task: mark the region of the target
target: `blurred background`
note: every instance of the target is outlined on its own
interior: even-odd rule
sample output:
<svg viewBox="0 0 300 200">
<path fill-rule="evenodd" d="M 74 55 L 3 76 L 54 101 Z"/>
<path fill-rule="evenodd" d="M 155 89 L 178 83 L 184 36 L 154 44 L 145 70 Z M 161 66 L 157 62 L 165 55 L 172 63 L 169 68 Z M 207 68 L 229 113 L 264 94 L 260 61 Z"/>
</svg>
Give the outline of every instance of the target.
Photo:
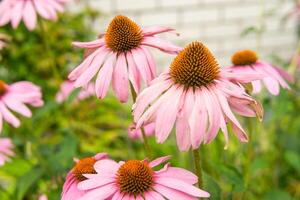
<svg viewBox="0 0 300 200">
<path fill-rule="evenodd" d="M 300 199 L 300 111 L 299 54 L 299 37 L 298 32 L 299 16 L 297 12 L 297 1 L 289 0 L 115 0 L 88 0 L 73 1 L 67 4 L 67 8 L 55 22 L 40 20 L 37 28 L 30 33 L 22 23 L 15 31 L 10 25 L 0 27 L 0 33 L 7 35 L 7 46 L 0 51 L 0 78 L 8 83 L 24 80 L 30 81 L 42 87 L 45 106 L 33 110 L 33 116 L 30 120 L 22 117 L 22 126 L 16 130 L 5 123 L 1 136 L 12 138 L 16 155 L 11 161 L 0 167 L 0 200 L 37 200 L 40 194 L 46 194 L 50 200 L 59 200 L 65 175 L 73 166 L 73 157 L 80 158 L 93 155 L 97 152 L 108 152 L 115 160 L 122 160 L 145 157 L 141 140 L 133 140 L 128 137 L 127 128 L 132 121 L 130 104 L 120 104 L 113 94 L 101 101 L 94 97 L 79 101 L 75 100 L 79 90 L 72 92 L 67 101 L 60 103 L 55 102 L 55 95 L 70 71 L 80 63 L 83 57 L 83 51 L 70 46 L 72 41 L 85 41 L 94 40 L 100 32 L 104 32 L 112 17 L 118 14 L 127 15 L 141 26 L 160 25 L 173 27 L 180 35 L 164 34 L 162 36 L 181 46 L 195 40 L 203 41 L 212 51 L 222 66 L 230 65 L 231 56 L 236 50 L 252 49 L 258 52 L 261 58 L 288 70 L 296 79 L 291 91 L 281 90 L 280 96 L 271 96 L 265 91 L 255 97 L 262 102 L 265 110 L 265 117 L 262 124 L 255 119 L 240 119 L 251 138 L 249 144 L 241 144 L 231 133 L 229 148 L 224 150 L 224 142 L 221 134 L 211 144 L 202 146 L 201 151 L 204 174 L 204 189 L 211 193 L 211 200 L 243 199 L 283 200 Z M 164 145 L 156 144 L 154 138 L 150 137 L 155 156 L 172 155 L 174 165 L 193 170 L 190 152 L 182 153 L 177 151 L 174 133 Z M 161 70 L 168 65 L 174 57 L 153 50 L 155 57 Z"/>
</svg>

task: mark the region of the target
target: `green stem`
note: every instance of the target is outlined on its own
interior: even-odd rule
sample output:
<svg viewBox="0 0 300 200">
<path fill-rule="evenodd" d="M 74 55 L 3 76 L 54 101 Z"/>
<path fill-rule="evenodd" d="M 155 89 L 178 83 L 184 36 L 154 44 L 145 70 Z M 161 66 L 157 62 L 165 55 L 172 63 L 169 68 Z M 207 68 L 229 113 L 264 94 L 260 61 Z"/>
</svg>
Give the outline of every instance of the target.
<svg viewBox="0 0 300 200">
<path fill-rule="evenodd" d="M 149 144 L 148 139 L 145 132 L 143 125 L 140 129 L 141 129 L 142 136 L 143 138 L 143 142 L 145 151 L 145 155 L 149 158 L 151 158 L 151 149 Z M 136 102 L 137 94 L 134 89 L 132 84 L 130 82 L 130 88 L 133 101 L 134 104 Z"/>
<path fill-rule="evenodd" d="M 201 167 L 200 152 L 199 153 L 200 148 L 201 147 L 197 148 L 199 149 L 193 150 L 193 154 L 195 169 L 196 174 L 198 177 L 198 187 L 201 188 L 202 188 L 203 183 L 202 182 L 202 171 Z"/>
</svg>

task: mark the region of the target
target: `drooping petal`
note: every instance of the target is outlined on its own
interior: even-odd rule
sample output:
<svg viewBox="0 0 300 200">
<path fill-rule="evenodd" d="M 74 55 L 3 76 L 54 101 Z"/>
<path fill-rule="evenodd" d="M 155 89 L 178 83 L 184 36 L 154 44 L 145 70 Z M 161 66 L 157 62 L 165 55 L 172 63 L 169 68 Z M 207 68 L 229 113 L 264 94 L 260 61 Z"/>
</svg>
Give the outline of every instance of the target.
<svg viewBox="0 0 300 200">
<path fill-rule="evenodd" d="M 24 22 L 26 26 L 29 30 L 33 30 L 35 28 L 37 19 L 36 12 L 34 8 L 34 6 L 32 2 L 33 1 L 27 1 L 25 4 L 24 8 L 23 15 Z"/>
<path fill-rule="evenodd" d="M 150 36 L 155 35 L 161 33 L 173 31 L 175 30 L 169 27 L 155 26 L 149 26 L 151 27 L 146 27 L 142 28 L 143 35 L 146 36 Z"/>
<path fill-rule="evenodd" d="M 132 49 L 131 52 L 137 67 L 141 75 L 145 82 L 149 85 L 152 80 L 152 74 L 148 65 L 147 59 L 142 49 L 138 48 L 136 49 Z"/>
<path fill-rule="evenodd" d="M 72 42 L 72 45 L 76 47 L 85 48 L 98 48 L 102 47 L 105 43 L 105 42 L 104 38 L 100 38 L 102 39 L 97 39 L 93 41 L 87 42 Z"/>
<path fill-rule="evenodd" d="M 149 167 L 154 168 L 154 167 L 159 165 L 169 160 L 170 160 L 171 156 L 163 156 L 165 157 L 161 157 L 154 160 L 149 163 Z"/>
<path fill-rule="evenodd" d="M 172 54 L 176 54 L 180 52 L 182 49 L 182 48 L 175 45 L 159 38 L 153 36 L 151 37 L 144 37 L 141 43 L 143 45 L 145 45 L 153 47 L 161 50 L 162 51 Z"/>
</svg>

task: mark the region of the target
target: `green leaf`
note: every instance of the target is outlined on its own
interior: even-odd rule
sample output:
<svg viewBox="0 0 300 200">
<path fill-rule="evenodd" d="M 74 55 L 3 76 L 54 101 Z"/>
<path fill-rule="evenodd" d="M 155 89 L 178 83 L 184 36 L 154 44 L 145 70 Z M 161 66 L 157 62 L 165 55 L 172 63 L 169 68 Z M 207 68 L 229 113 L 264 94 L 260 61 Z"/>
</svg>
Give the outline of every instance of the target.
<svg viewBox="0 0 300 200">
<path fill-rule="evenodd" d="M 300 175 L 300 158 L 299 154 L 295 153 L 297 152 L 291 151 L 287 151 L 284 156 L 285 159 L 288 164 L 296 170 L 299 175 Z"/>
<path fill-rule="evenodd" d="M 221 189 L 217 182 L 212 178 L 214 177 L 212 177 L 206 173 L 204 171 L 203 176 L 203 180 L 204 188 L 207 192 L 208 190 L 210 194 L 211 195 L 209 199 L 212 200 L 221 200 Z"/>
<path fill-rule="evenodd" d="M 273 189 L 269 191 L 264 195 L 265 196 L 261 199 L 264 200 L 292 200 L 292 198 L 287 192 L 277 189 Z"/>
<path fill-rule="evenodd" d="M 33 168 L 33 169 L 29 171 L 25 174 L 19 178 L 18 183 L 17 181 L 16 191 L 15 196 L 16 194 L 16 200 L 22 200 L 24 196 L 25 196 L 27 192 L 37 181 L 43 175 L 44 171 L 40 168 Z"/>
<path fill-rule="evenodd" d="M 240 192 L 244 191 L 244 183 L 242 175 L 237 169 L 231 166 L 221 165 L 216 168 L 219 172 L 221 176 L 223 176 L 225 180 L 229 183 L 233 185 L 233 192 Z"/>
</svg>

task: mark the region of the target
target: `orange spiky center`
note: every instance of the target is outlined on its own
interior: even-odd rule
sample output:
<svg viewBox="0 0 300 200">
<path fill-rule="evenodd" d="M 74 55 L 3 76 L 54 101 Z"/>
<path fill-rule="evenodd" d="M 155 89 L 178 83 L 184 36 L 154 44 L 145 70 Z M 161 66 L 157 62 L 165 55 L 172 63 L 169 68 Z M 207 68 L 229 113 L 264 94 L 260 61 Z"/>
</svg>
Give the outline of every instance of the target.
<svg viewBox="0 0 300 200">
<path fill-rule="evenodd" d="M 139 46 L 143 37 L 141 28 L 133 21 L 127 17 L 125 16 L 119 15 L 115 17 L 114 17 L 110 24 L 109 25 L 105 35 L 105 38 L 107 46 L 114 52 L 125 52 L 135 48 Z"/>
<path fill-rule="evenodd" d="M 177 56 L 173 61 L 170 68 L 170 74 L 172 78 L 175 82 L 183 85 L 187 87 L 198 87 L 205 86 L 209 84 L 215 80 L 218 76 L 220 70 L 219 65 L 213 55 L 210 51 L 205 45 L 200 42 L 196 41 L 186 46 Z"/>
<path fill-rule="evenodd" d="M 136 160 L 130 160 L 126 162 L 119 168 L 117 175 L 117 183 L 121 191 L 122 192 L 131 195 L 138 196 L 136 195 L 141 195 L 145 192 L 150 190 L 152 186 L 153 182 L 153 171 L 148 165 L 148 164 L 142 161 Z"/>
<path fill-rule="evenodd" d="M 3 95 L 7 90 L 7 86 L 5 82 L 1 80 L 0 81 L 0 95 Z"/>
<path fill-rule="evenodd" d="M 251 50 L 242 50 L 237 52 L 232 56 L 231 60 L 234 65 L 249 65 L 253 64 L 258 60 L 258 56 L 256 52 Z"/>
<path fill-rule="evenodd" d="M 73 173 L 77 180 L 80 181 L 86 180 L 87 178 L 82 175 L 85 174 L 96 174 L 94 167 L 93 167 L 96 161 L 96 159 L 92 157 L 87 157 L 89 158 L 84 158 L 78 161 L 73 169 Z"/>
</svg>

